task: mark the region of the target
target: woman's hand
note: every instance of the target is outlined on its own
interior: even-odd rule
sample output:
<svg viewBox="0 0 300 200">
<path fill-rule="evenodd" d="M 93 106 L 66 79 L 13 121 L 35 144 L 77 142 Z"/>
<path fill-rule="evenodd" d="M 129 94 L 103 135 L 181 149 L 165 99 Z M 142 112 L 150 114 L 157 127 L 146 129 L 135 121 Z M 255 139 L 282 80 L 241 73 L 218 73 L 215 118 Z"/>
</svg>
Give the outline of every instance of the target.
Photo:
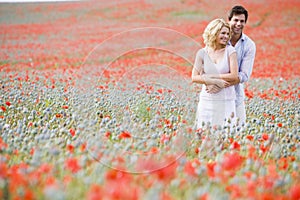
<svg viewBox="0 0 300 200">
<path fill-rule="evenodd" d="M 212 94 L 217 93 L 223 89 L 221 88 L 216 85 L 206 85 L 206 92 Z"/>
<path fill-rule="evenodd" d="M 213 84 L 222 89 L 228 86 L 230 83 L 222 79 L 213 79 Z"/>
</svg>

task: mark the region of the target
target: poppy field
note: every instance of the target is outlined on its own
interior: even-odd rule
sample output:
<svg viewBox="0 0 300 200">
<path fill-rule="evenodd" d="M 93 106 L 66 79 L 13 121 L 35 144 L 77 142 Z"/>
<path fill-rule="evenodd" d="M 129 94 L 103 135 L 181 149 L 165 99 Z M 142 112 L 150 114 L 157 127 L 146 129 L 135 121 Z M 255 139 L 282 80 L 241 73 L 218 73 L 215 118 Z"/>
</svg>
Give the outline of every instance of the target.
<svg viewBox="0 0 300 200">
<path fill-rule="evenodd" d="M 18 200 L 51 199 L 86 199 L 90 200 L 103 199 L 159 199 L 163 200 L 188 199 L 263 199 L 300 200 L 300 84 L 299 41 L 300 27 L 300 2 L 296 0 L 283 1 L 277 0 L 254 1 L 180 0 L 153 1 L 135 0 L 107 1 L 102 0 L 47 3 L 0 3 L 0 88 L 0 199 Z M 221 127 L 195 128 L 195 118 L 201 85 L 193 84 L 190 78 L 196 51 L 203 46 L 202 34 L 207 24 L 214 18 L 226 18 L 230 8 L 238 4 L 243 5 L 250 13 L 244 32 L 255 41 L 257 51 L 252 75 L 249 81 L 245 84 L 247 123 Z"/>
</svg>

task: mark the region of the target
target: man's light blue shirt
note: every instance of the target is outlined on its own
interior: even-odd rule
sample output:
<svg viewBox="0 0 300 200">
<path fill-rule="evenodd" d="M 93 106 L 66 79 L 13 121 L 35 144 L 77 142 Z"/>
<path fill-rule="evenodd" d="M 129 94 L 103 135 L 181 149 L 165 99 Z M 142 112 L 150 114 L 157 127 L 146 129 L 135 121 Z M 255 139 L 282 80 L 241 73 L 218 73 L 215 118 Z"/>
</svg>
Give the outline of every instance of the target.
<svg viewBox="0 0 300 200">
<path fill-rule="evenodd" d="M 253 67 L 256 51 L 256 47 L 254 42 L 246 35 L 242 33 L 242 35 L 238 42 L 234 46 L 236 50 L 239 69 L 239 73 L 238 74 L 240 82 L 239 84 L 235 85 L 236 97 L 236 106 L 240 105 L 244 100 L 245 98 L 244 85 L 243 83 L 248 81 L 251 75 Z"/>
</svg>

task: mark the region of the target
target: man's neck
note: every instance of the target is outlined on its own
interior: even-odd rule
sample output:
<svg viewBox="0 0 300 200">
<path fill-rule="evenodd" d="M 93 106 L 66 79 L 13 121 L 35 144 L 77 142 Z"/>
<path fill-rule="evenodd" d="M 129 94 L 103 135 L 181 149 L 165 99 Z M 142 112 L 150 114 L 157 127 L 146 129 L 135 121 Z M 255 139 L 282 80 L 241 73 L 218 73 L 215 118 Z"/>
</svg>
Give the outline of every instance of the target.
<svg viewBox="0 0 300 200">
<path fill-rule="evenodd" d="M 243 33 L 239 34 L 233 34 L 230 41 L 231 41 L 232 46 L 235 46 L 239 39 L 241 38 L 242 34 Z"/>
</svg>

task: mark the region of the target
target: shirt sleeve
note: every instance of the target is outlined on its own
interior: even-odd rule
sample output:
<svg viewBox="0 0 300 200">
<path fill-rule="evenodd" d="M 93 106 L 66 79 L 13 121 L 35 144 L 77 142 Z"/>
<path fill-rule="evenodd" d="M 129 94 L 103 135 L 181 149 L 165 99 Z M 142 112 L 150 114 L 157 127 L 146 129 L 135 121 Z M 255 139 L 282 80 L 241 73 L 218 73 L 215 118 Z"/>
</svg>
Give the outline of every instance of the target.
<svg viewBox="0 0 300 200">
<path fill-rule="evenodd" d="M 247 45 L 244 48 L 245 53 L 242 59 L 241 66 L 240 65 L 239 70 L 238 76 L 241 84 L 248 81 L 252 73 L 254 62 L 256 51 L 256 47 L 254 42 L 253 41 L 249 41 Z"/>
</svg>

